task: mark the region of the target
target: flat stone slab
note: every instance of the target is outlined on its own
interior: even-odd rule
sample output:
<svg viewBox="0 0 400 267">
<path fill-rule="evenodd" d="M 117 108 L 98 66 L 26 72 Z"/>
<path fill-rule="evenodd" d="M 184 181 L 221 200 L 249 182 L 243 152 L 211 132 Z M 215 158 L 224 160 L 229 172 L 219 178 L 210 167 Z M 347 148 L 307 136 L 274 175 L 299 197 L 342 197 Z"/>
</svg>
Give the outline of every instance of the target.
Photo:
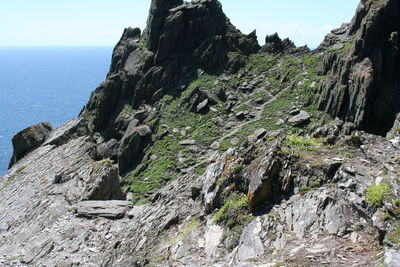
<svg viewBox="0 0 400 267">
<path fill-rule="evenodd" d="M 188 140 L 184 140 L 180 142 L 179 141 L 179 145 L 184 146 L 188 146 L 197 144 L 196 143 L 196 142 L 195 140 L 191 140 L 187 139 Z"/>
<path fill-rule="evenodd" d="M 308 123 L 310 120 L 311 116 L 308 112 L 304 111 L 300 111 L 299 114 L 293 117 L 288 121 L 291 125 L 296 127 Z"/>
<path fill-rule="evenodd" d="M 78 203 L 75 207 L 75 211 L 78 217 L 79 216 L 88 218 L 101 217 L 112 219 L 118 219 L 123 218 L 128 210 L 132 209 L 133 205 L 131 202 L 127 201 L 113 200 L 107 201 L 83 201 Z"/>
</svg>

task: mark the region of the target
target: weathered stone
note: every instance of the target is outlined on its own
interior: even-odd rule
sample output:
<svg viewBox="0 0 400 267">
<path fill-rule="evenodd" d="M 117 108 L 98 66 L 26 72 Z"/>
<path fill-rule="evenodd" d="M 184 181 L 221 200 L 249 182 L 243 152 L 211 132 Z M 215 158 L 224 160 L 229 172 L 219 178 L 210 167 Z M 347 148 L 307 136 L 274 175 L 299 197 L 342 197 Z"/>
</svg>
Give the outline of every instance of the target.
<svg viewBox="0 0 400 267">
<path fill-rule="evenodd" d="M 264 252 L 264 247 L 261 240 L 260 235 L 262 226 L 259 220 L 255 220 L 244 228 L 243 232 L 240 238 L 240 244 L 238 250 L 238 255 L 237 253 L 238 261 L 241 262 L 246 261 L 250 259 L 256 259 L 260 257 Z"/>
<path fill-rule="evenodd" d="M 221 241 L 223 234 L 223 228 L 217 225 L 210 225 L 208 226 L 207 226 L 204 238 L 205 238 L 205 252 L 208 258 L 209 259 L 213 258 L 216 256 L 216 252 L 219 245 Z"/>
<path fill-rule="evenodd" d="M 386 247 L 385 249 L 384 264 L 385 267 L 396 267 L 400 265 L 400 251 Z"/>
<path fill-rule="evenodd" d="M 264 103 L 264 99 L 262 98 L 259 98 L 255 99 L 254 103 L 258 105 L 260 105 Z"/>
<path fill-rule="evenodd" d="M 151 140 L 151 135 L 152 133 L 151 128 L 145 125 L 137 127 L 130 125 L 124 135 L 120 142 L 120 145 L 118 151 L 118 160 L 119 170 L 120 174 L 124 173 L 131 168 L 140 161 L 141 155 L 144 148 Z"/>
<path fill-rule="evenodd" d="M 283 140 L 283 136 L 278 136 L 271 145 L 270 148 L 265 150 L 261 162 L 255 162 L 250 165 L 248 169 L 244 174 L 245 179 L 249 180 L 248 193 L 248 203 L 251 208 L 254 208 L 259 205 L 268 200 L 271 200 L 274 195 L 282 192 L 280 180 L 280 174 L 282 166 L 282 162 L 277 156 L 280 150 L 280 146 Z"/>
<path fill-rule="evenodd" d="M 393 139 L 397 137 L 400 137 L 400 113 L 398 114 L 397 114 L 396 118 L 392 127 L 390 131 L 387 133 L 386 138 L 389 139 Z"/>
<path fill-rule="evenodd" d="M 298 115 L 300 112 L 300 110 L 296 108 L 295 109 L 291 109 L 289 112 L 289 115 L 292 116 Z"/>
<path fill-rule="evenodd" d="M 91 181 L 87 185 L 85 191 L 87 192 L 83 198 L 89 200 L 125 200 L 125 195 L 122 191 L 119 183 L 118 168 L 111 165 L 111 163 L 106 161 L 95 162 L 91 175 Z"/>
<path fill-rule="evenodd" d="M 137 111 L 133 116 L 133 118 L 139 121 L 139 123 L 142 123 L 148 116 L 148 111 L 146 110 L 139 110 L 141 111 Z"/>
<path fill-rule="evenodd" d="M 12 157 L 10 161 L 9 168 L 10 168 L 19 160 L 23 157 L 30 151 L 36 148 L 46 141 L 46 139 L 49 135 L 52 130 L 51 124 L 47 122 L 42 122 L 29 127 L 21 131 L 15 135 L 12 139 L 12 143 L 14 151 Z"/>
<path fill-rule="evenodd" d="M 179 145 L 184 146 L 188 146 L 195 145 L 196 143 L 196 141 L 195 140 L 187 139 L 185 140 L 184 140 L 180 142 L 179 141 Z"/>
<path fill-rule="evenodd" d="M 198 104 L 196 109 L 198 113 L 203 112 L 207 107 L 209 103 L 209 101 L 207 97 L 205 100 Z"/>
<path fill-rule="evenodd" d="M 147 46 L 150 51 L 156 51 L 158 47 L 159 40 L 163 32 L 162 31 L 164 26 L 165 20 L 169 14 L 169 10 L 173 8 L 182 4 L 184 0 L 172 0 L 174 1 L 166 0 L 152 0 L 150 8 L 149 15 L 147 21 L 147 26 L 143 34 L 147 42 Z"/>
<path fill-rule="evenodd" d="M 101 217 L 112 219 L 119 219 L 123 218 L 128 210 L 132 208 L 132 203 L 128 201 L 123 201 L 112 200 L 108 201 L 84 201 L 80 202 L 75 206 L 76 214 L 79 216 L 90 218 Z"/>
<path fill-rule="evenodd" d="M 297 115 L 289 119 L 288 121 L 291 125 L 297 127 L 295 126 L 300 126 L 305 124 L 309 122 L 311 117 L 309 113 L 305 111 L 299 111 L 301 112 Z"/>
<path fill-rule="evenodd" d="M 97 157 L 100 159 L 107 159 L 105 158 L 113 159 L 117 159 L 118 154 L 118 150 L 119 144 L 117 140 L 113 139 L 112 139 L 104 143 L 103 143 L 97 146 L 96 150 L 97 154 Z"/>
<path fill-rule="evenodd" d="M 265 39 L 265 44 L 261 49 L 261 51 L 273 54 L 286 54 L 301 53 L 305 53 L 309 51 L 309 50 L 306 46 L 297 48 L 293 42 L 287 38 L 283 40 L 279 37 L 277 33 L 276 33 L 272 35 L 267 35 Z"/>
<path fill-rule="evenodd" d="M 241 111 L 237 113 L 236 112 L 235 117 L 239 120 L 244 120 L 245 118 L 245 112 L 243 111 Z"/>
<path fill-rule="evenodd" d="M 255 142 L 260 139 L 264 137 L 265 136 L 267 132 L 264 128 L 259 128 L 261 129 L 257 129 L 253 134 L 248 137 L 248 141 L 251 143 Z"/>
</svg>

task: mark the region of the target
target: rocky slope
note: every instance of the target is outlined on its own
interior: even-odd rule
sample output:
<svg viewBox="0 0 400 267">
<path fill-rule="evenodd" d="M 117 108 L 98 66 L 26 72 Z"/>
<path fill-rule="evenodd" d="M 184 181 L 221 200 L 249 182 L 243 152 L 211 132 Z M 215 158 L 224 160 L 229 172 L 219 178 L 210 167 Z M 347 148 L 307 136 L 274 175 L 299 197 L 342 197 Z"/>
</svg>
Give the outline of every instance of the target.
<svg viewBox="0 0 400 267">
<path fill-rule="evenodd" d="M 398 55 L 396 42 L 398 2 L 392 0 L 362 1 L 352 22 L 332 32 L 315 52 L 303 47 L 297 48 L 289 39 L 281 40 L 278 35 L 267 36 L 263 48 L 258 45 L 255 32 L 245 36 L 233 26 L 216 0 L 180 1 L 152 0 L 146 30 L 127 28 L 115 48 L 107 80 L 95 90 L 79 117 L 54 130 L 46 123 L 35 125 L 17 134 L 13 141 L 15 152 L 8 172 L 0 182 L 0 264 L 6 266 L 331 266 L 397 266 L 400 262 L 400 201 L 399 174 L 400 170 L 399 91 L 396 63 Z"/>
</svg>

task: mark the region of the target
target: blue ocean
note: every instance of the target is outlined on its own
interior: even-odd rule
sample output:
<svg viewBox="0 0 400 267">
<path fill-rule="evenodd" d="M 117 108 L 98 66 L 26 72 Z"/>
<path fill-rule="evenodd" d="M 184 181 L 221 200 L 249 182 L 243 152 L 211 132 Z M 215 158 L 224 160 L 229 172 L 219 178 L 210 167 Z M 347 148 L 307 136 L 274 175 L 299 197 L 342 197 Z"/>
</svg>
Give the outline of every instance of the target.
<svg viewBox="0 0 400 267">
<path fill-rule="evenodd" d="M 112 47 L 12 47 L 0 47 L 0 177 L 6 172 L 12 152 L 11 138 L 17 132 L 40 121 L 50 121 L 54 128 L 77 116 L 89 98 L 90 94 L 105 78 L 111 61 Z"/>
</svg>

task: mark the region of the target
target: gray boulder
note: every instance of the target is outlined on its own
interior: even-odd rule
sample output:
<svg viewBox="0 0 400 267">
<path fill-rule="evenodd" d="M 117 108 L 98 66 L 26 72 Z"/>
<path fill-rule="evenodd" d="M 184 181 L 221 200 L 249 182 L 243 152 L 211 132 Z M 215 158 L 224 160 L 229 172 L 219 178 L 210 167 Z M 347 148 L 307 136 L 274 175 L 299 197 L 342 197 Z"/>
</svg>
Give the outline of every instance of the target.
<svg viewBox="0 0 400 267">
<path fill-rule="evenodd" d="M 398 250 L 393 249 L 389 248 L 385 248 L 384 265 L 386 267 L 393 267 L 400 266 L 400 251 Z"/>
<path fill-rule="evenodd" d="M 134 166 L 134 164 L 138 163 L 141 155 L 145 146 L 151 141 L 151 136 L 152 132 L 149 126 L 144 125 L 137 127 L 130 125 L 124 135 L 120 142 L 120 145 L 118 151 L 118 160 L 119 170 L 120 174 L 125 173 L 126 171 Z"/>
<path fill-rule="evenodd" d="M 11 159 L 9 165 L 9 169 L 19 160 L 23 157 L 29 152 L 41 145 L 46 139 L 49 135 L 52 130 L 52 125 L 48 122 L 43 122 L 36 124 L 25 129 L 17 133 L 12 139 L 12 143 L 14 151 Z"/>
<path fill-rule="evenodd" d="M 209 103 L 209 101 L 207 97 L 205 100 L 198 104 L 196 109 L 198 113 L 202 112 L 202 111 L 206 110 L 207 107 Z"/>
<path fill-rule="evenodd" d="M 308 123 L 310 120 L 311 116 L 308 112 L 304 111 L 300 111 L 297 115 L 289 119 L 288 121 L 291 125 L 296 127 Z"/>
<path fill-rule="evenodd" d="M 110 140 L 97 146 L 96 150 L 97 154 L 97 156 L 99 159 L 103 159 L 107 158 L 112 159 L 116 159 L 118 155 L 118 145 L 119 147 L 118 141 L 114 139 L 110 139 Z"/>
<path fill-rule="evenodd" d="M 261 229 L 262 231 L 262 226 L 259 220 L 255 220 L 244 228 L 243 232 L 240 238 L 240 245 L 238 249 L 238 255 L 237 253 L 238 261 L 241 262 L 246 261 L 252 259 L 256 259 L 260 257 L 264 253 L 264 249 L 263 244 L 260 237 Z"/>
<path fill-rule="evenodd" d="M 122 191 L 119 183 L 118 168 L 112 165 L 110 161 L 104 160 L 94 163 L 93 168 L 91 175 L 91 179 L 93 182 L 87 184 L 86 189 L 86 195 L 85 199 L 90 200 L 125 200 L 126 196 Z"/>
</svg>

